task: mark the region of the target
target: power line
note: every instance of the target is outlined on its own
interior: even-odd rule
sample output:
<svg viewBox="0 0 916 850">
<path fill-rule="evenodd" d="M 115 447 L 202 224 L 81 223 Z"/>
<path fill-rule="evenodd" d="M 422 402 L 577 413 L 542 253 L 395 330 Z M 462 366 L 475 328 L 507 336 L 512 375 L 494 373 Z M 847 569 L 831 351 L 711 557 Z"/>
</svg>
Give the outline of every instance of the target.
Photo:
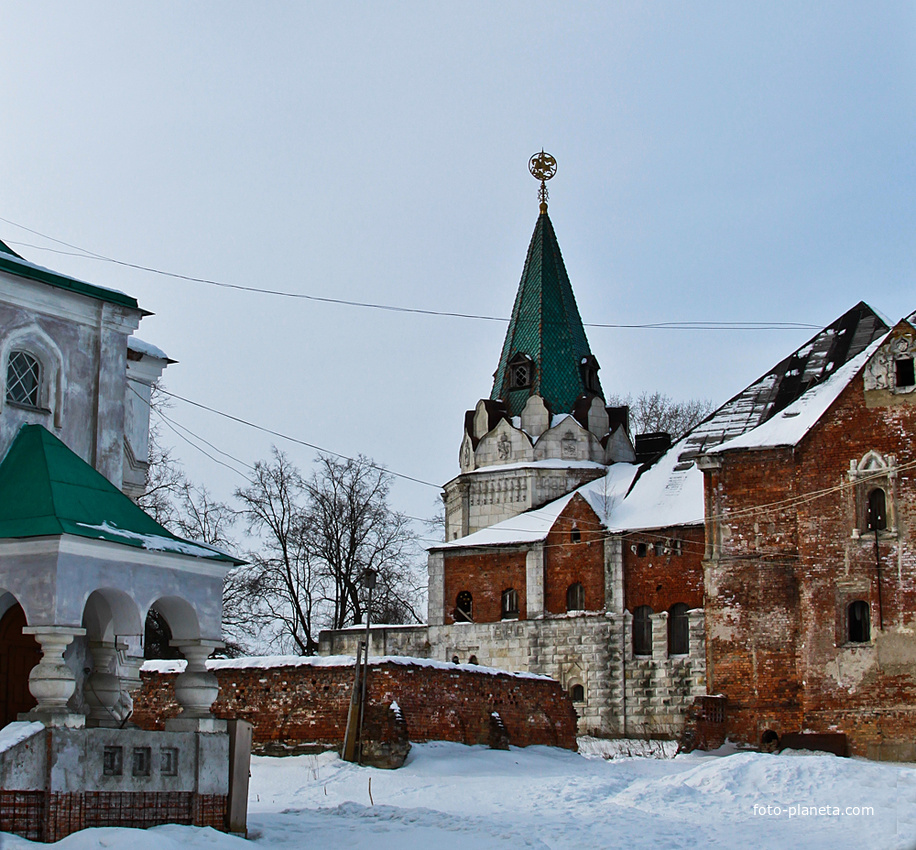
<svg viewBox="0 0 916 850">
<path fill-rule="evenodd" d="M 0 216 L 1 221 L 72 249 L 65 251 L 35 244 L 11 241 L 9 244 L 65 255 L 97 260 L 162 276 L 238 291 L 324 303 L 401 313 L 509 323 L 509 318 L 450 311 L 443 311 L 344 299 L 249 286 L 162 270 L 157 268 L 116 259 L 55 238 Z M 583 323 L 587 327 L 609 329 L 711 330 L 773 330 L 820 329 L 819 325 L 801 322 L 759 321 L 719 322 L 698 320 L 679 322 L 624 323 Z"/>
</svg>

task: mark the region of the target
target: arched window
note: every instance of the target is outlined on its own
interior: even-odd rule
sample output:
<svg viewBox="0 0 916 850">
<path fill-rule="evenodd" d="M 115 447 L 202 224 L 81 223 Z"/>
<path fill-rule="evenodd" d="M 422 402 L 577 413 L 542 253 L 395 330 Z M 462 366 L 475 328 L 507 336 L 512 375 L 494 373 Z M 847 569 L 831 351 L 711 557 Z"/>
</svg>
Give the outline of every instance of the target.
<svg viewBox="0 0 916 850">
<path fill-rule="evenodd" d="M 633 654 L 637 656 L 652 656 L 652 623 L 651 616 L 653 612 L 649 606 L 640 606 L 634 611 L 632 627 L 632 638 Z"/>
<path fill-rule="evenodd" d="M 473 605 L 471 592 L 466 591 L 462 591 L 457 594 L 454 616 L 455 622 L 473 622 Z"/>
<path fill-rule="evenodd" d="M 579 684 L 574 684 L 570 690 L 570 697 L 575 702 L 583 702 L 585 699 L 585 694 L 583 685 Z"/>
<path fill-rule="evenodd" d="M 507 589 L 502 592 L 501 601 L 501 615 L 502 619 L 511 619 L 518 618 L 519 613 L 518 608 L 518 595 L 516 589 Z"/>
<path fill-rule="evenodd" d="M 571 531 L 570 538 L 572 543 L 577 543 L 581 541 L 581 533 L 578 527 L 574 526 Z"/>
<path fill-rule="evenodd" d="M 668 624 L 668 655 L 685 655 L 689 653 L 689 629 L 688 606 L 683 603 L 677 603 L 669 609 Z"/>
<path fill-rule="evenodd" d="M 869 643 L 871 638 L 870 631 L 869 605 L 863 600 L 856 600 L 849 605 L 847 611 L 847 637 L 849 643 Z"/>
<path fill-rule="evenodd" d="M 8 401 L 36 408 L 40 406 L 41 394 L 41 366 L 39 360 L 27 352 L 18 350 L 10 352 L 8 364 L 6 397 Z"/>
<path fill-rule="evenodd" d="M 881 530 L 885 530 L 887 526 L 886 497 L 885 492 L 881 487 L 877 487 L 869 492 L 867 507 L 867 529 L 870 531 Z"/>
<path fill-rule="evenodd" d="M 582 584 L 577 582 L 569 586 L 566 597 L 566 606 L 568 612 L 585 610 L 585 606 L 584 589 Z"/>
</svg>

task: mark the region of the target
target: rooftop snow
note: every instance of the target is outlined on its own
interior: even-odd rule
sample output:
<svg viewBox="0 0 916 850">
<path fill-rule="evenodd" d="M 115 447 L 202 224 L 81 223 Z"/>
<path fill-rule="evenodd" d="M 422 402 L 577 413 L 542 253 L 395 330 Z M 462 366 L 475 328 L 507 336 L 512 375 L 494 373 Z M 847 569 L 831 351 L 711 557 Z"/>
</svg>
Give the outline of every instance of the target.
<svg viewBox="0 0 916 850">
<path fill-rule="evenodd" d="M 154 358 L 168 361 L 170 359 L 161 349 L 154 345 L 131 335 L 128 339 L 128 349 L 137 353 Z"/>
<path fill-rule="evenodd" d="M 0 729 L 0 753 L 7 751 L 41 731 L 45 728 L 44 724 L 39 722 L 17 721 L 13 721 Z"/>
</svg>

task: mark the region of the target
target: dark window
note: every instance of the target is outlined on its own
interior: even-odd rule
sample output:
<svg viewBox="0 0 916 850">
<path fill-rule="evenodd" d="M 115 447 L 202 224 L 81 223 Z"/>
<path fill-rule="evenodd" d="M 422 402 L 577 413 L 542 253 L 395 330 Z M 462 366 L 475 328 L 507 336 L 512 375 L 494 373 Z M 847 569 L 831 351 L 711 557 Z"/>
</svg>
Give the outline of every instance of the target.
<svg viewBox="0 0 916 850">
<path fill-rule="evenodd" d="M 510 389 L 517 389 L 530 387 L 532 382 L 532 364 L 529 362 L 519 362 L 510 366 Z"/>
<path fill-rule="evenodd" d="M 644 543 L 638 543 L 636 549 L 637 557 L 645 557 L 647 553 L 647 545 Z"/>
<path fill-rule="evenodd" d="M 518 608 L 518 595 L 516 590 L 512 589 L 507 589 L 502 592 L 501 603 L 501 615 L 503 619 L 517 618 L 519 613 Z"/>
<path fill-rule="evenodd" d="M 652 656 L 652 624 L 651 615 L 654 611 L 648 606 L 639 606 L 633 614 L 632 632 L 633 654 L 639 656 Z"/>
<path fill-rule="evenodd" d="M 40 365 L 38 360 L 31 355 L 23 351 L 14 351 L 10 353 L 7 377 L 7 399 L 12 402 L 38 408 L 40 397 Z"/>
<path fill-rule="evenodd" d="M 178 776 L 178 748 L 163 747 L 160 752 L 160 773 L 164 776 Z"/>
<path fill-rule="evenodd" d="M 580 684 L 576 684 L 571 687 L 570 693 L 571 699 L 575 702 L 582 702 L 585 700 L 585 696 L 584 687 Z"/>
<path fill-rule="evenodd" d="M 916 385 L 916 369 L 914 369 L 914 358 L 907 358 L 901 359 L 895 361 L 896 380 L 896 387 L 910 387 Z"/>
<path fill-rule="evenodd" d="M 147 747 L 133 747 L 133 768 L 132 770 L 133 776 L 149 776 L 151 771 L 151 748 Z"/>
<path fill-rule="evenodd" d="M 105 746 L 103 753 L 103 774 L 106 776 L 120 776 L 123 772 L 123 749 L 119 746 Z"/>
<path fill-rule="evenodd" d="M 478 660 L 476 655 L 470 655 L 468 661 L 469 664 L 474 665 L 478 665 Z"/>
<path fill-rule="evenodd" d="M 575 611 L 580 611 L 585 609 L 584 589 L 582 584 L 577 582 L 569 586 L 566 597 L 567 609 L 568 612 Z"/>
<path fill-rule="evenodd" d="M 454 617 L 455 622 L 473 622 L 473 606 L 471 593 L 467 591 L 460 591 L 457 596 Z"/>
<path fill-rule="evenodd" d="M 577 543 L 581 541 L 581 534 L 580 530 L 575 526 L 571 531 L 571 535 L 570 535 L 572 543 Z"/>
<path fill-rule="evenodd" d="M 880 488 L 875 488 L 869 494 L 867 508 L 867 529 L 871 531 L 878 530 L 883 530 L 887 528 L 886 504 L 886 498 L 884 490 Z"/>
<path fill-rule="evenodd" d="M 683 603 L 677 603 L 669 609 L 668 626 L 668 655 L 685 655 L 689 653 L 689 629 L 688 606 Z"/>
<path fill-rule="evenodd" d="M 862 600 L 856 600 L 849 605 L 847 611 L 848 625 L 847 630 L 848 642 L 853 643 L 865 643 L 870 642 L 870 631 L 869 608 L 868 604 Z"/>
</svg>

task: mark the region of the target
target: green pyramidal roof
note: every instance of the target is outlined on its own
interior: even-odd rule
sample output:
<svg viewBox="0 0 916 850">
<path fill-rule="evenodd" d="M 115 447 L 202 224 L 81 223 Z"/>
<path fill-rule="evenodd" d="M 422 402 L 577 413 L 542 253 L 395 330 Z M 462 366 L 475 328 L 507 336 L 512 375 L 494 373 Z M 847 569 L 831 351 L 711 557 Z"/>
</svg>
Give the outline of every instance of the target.
<svg viewBox="0 0 916 850">
<path fill-rule="evenodd" d="M 119 543 L 135 547 L 188 555 L 236 564 L 243 562 L 204 545 L 186 541 L 172 534 L 156 522 L 104 477 L 40 425 L 23 425 L 0 466 L 0 538 L 26 538 L 67 534 Z"/>
<path fill-rule="evenodd" d="M 550 218 L 544 210 L 539 216 L 528 250 L 527 257 L 494 381 L 491 399 L 502 399 L 507 405 L 510 415 L 519 415 L 529 397 L 535 394 L 542 396 L 553 414 L 571 413 L 576 399 L 588 391 L 604 399 L 596 375 L 590 391 L 585 387 L 585 360 L 593 361 L 582 322 Z M 521 355 L 532 359 L 534 367 L 531 386 L 519 389 L 511 389 L 509 364 Z"/>
</svg>

